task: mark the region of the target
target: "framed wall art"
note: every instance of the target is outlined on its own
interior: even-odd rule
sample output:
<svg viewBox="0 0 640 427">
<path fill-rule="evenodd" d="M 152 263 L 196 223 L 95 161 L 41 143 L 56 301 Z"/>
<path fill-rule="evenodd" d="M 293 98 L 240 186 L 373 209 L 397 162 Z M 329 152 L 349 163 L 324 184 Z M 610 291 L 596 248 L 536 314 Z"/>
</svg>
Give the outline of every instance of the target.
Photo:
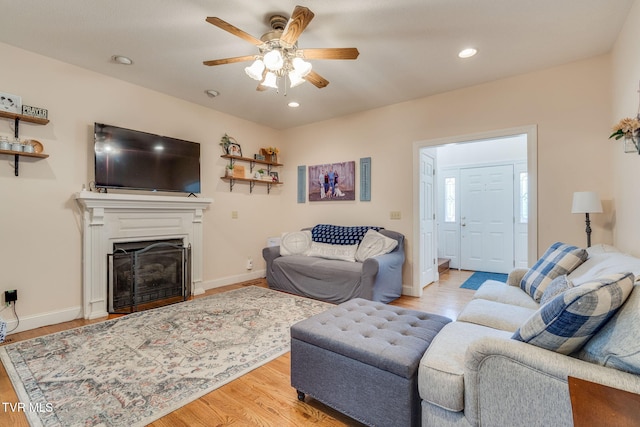
<svg viewBox="0 0 640 427">
<path fill-rule="evenodd" d="M 227 149 L 229 155 L 233 156 L 242 157 L 242 153 L 241 146 L 236 142 L 232 142 L 228 145 Z"/>
<path fill-rule="evenodd" d="M 332 201 L 355 200 L 355 161 L 337 163 L 316 165 L 308 167 L 308 191 L 309 201 Z"/>
</svg>

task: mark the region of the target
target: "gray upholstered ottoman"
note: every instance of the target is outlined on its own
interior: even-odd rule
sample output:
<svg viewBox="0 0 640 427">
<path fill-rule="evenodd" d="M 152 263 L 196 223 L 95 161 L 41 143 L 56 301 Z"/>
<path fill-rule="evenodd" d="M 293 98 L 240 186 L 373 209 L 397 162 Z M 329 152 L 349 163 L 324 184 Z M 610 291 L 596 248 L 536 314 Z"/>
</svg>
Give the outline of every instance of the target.
<svg viewBox="0 0 640 427">
<path fill-rule="evenodd" d="M 445 317 L 402 308 L 358 298 L 344 303 L 296 324 L 291 327 L 291 385 L 298 390 L 298 398 L 303 401 L 306 394 L 365 424 L 379 426 L 420 426 L 420 401 L 417 384 L 418 365 L 424 352 L 440 329 L 452 320 Z"/>
</svg>

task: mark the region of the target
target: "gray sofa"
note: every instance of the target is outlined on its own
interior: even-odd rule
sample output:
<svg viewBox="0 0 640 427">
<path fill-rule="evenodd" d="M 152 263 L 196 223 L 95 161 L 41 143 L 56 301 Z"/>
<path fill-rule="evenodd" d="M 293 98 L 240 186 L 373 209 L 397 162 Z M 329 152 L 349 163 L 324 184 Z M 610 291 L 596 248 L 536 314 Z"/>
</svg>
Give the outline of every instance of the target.
<svg viewBox="0 0 640 427">
<path fill-rule="evenodd" d="M 422 426 L 573 426 L 572 410 L 567 377 L 571 376 L 640 394 L 640 284 L 633 282 L 633 276 L 626 276 L 630 295 L 619 310 L 581 348 L 567 355 L 513 339 L 514 333 L 542 307 L 518 286 L 527 270 L 516 270 L 510 274 L 507 284 L 488 280 L 477 290 L 472 301 L 465 307 L 456 321 L 448 324 L 440 331 L 422 357 L 418 372 L 418 384 L 422 407 Z M 611 246 L 600 245 L 588 249 L 588 259 L 566 277 L 576 286 L 587 285 L 614 273 L 630 272 L 640 277 L 640 259 L 623 254 Z"/>
<path fill-rule="evenodd" d="M 387 303 L 399 297 L 402 292 L 402 268 L 405 260 L 404 237 L 401 233 L 374 227 L 381 234 L 396 241 L 397 245 L 391 252 L 359 261 L 348 261 L 336 259 L 329 259 L 322 256 L 311 256 L 307 253 L 281 256 L 280 245 L 263 248 L 263 257 L 266 262 L 266 279 L 270 288 L 332 303 L 340 303 L 356 298 L 360 298 Z M 358 227 L 324 226 L 337 236 L 345 231 L 349 232 Z M 335 236 L 325 234 L 323 236 L 330 239 Z M 318 227 L 302 229 L 311 231 Z"/>
</svg>

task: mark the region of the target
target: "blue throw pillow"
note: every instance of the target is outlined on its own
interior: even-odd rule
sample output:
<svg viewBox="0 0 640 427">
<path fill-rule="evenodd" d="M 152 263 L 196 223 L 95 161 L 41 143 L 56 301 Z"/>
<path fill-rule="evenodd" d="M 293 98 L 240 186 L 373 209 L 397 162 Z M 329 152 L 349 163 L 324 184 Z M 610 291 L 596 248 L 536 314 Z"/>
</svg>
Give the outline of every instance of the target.
<svg viewBox="0 0 640 427">
<path fill-rule="evenodd" d="M 378 231 L 383 227 L 365 226 L 340 226 L 325 224 L 320 224 L 313 227 L 311 231 L 312 235 L 312 239 L 314 242 L 325 243 L 335 245 L 359 245 L 368 230 L 372 229 Z"/>
<path fill-rule="evenodd" d="M 634 276 L 631 272 L 606 276 L 569 289 L 544 305 L 525 322 L 514 334 L 511 338 L 563 354 L 569 354 L 581 348 L 616 312 L 623 304 L 633 289 Z"/>
<path fill-rule="evenodd" d="M 584 262 L 587 258 L 588 254 L 586 250 L 573 246 L 557 242 L 550 246 L 544 254 L 524 276 L 520 283 L 521 289 L 528 293 L 536 302 L 540 302 L 542 296 L 545 289 L 555 278 L 564 274 L 568 274 Z"/>
</svg>

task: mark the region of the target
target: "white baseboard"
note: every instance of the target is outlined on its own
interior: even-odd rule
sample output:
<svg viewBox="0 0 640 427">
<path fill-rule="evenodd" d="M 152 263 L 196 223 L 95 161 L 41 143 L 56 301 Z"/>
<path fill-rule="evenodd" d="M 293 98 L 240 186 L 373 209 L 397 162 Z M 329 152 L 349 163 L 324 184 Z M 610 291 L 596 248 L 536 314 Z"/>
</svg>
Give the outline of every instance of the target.
<svg viewBox="0 0 640 427">
<path fill-rule="evenodd" d="M 15 328 L 17 328 L 10 333 L 16 333 L 41 327 L 65 322 L 77 319 L 82 318 L 82 306 L 77 306 L 58 311 L 38 314 L 29 316 L 20 316 L 19 307 L 17 310 L 19 321 L 13 316 L 13 311 L 8 309 L 3 311 L 1 315 L 4 320 L 7 324 L 7 330 L 10 331 Z"/>
<path fill-rule="evenodd" d="M 231 276 L 226 277 L 214 280 L 203 282 L 201 284 L 204 290 L 217 288 L 224 286 L 241 282 L 263 278 L 266 276 L 266 272 L 265 268 L 260 270 L 255 270 L 244 274 Z"/>
</svg>

